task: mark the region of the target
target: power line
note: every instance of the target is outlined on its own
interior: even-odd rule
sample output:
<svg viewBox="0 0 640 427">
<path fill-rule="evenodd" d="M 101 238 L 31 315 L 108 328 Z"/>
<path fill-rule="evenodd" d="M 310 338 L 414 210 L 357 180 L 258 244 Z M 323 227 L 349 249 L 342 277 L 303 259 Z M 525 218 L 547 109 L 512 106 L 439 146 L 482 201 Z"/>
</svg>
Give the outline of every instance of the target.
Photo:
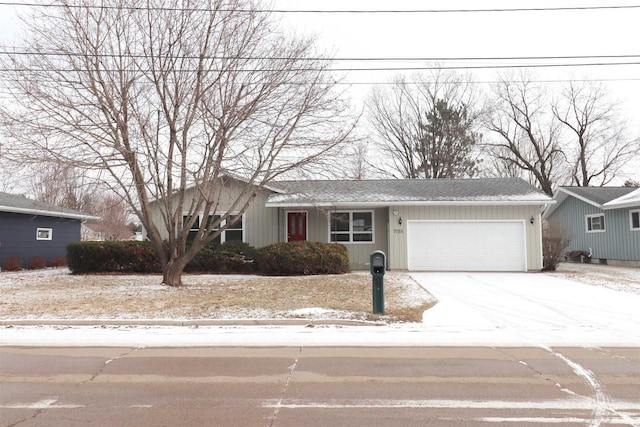
<svg viewBox="0 0 640 427">
<path fill-rule="evenodd" d="M 137 7 L 73 5 L 64 5 L 52 3 L 26 3 L 6 1 L 0 1 L 0 6 L 41 7 L 114 10 L 143 11 L 173 11 L 196 12 L 221 12 L 297 14 L 423 14 L 446 13 L 492 13 L 515 12 L 545 12 L 568 11 L 590 11 L 613 10 L 640 9 L 640 5 L 621 5 L 587 6 L 549 7 L 517 8 L 489 8 L 483 9 L 479 8 L 459 9 L 323 9 L 259 9 L 225 8 L 216 9 L 210 8 L 182 8 L 160 7 Z"/>
<path fill-rule="evenodd" d="M 297 58 L 265 56 L 214 56 L 182 55 L 174 58 L 178 59 L 201 59 L 224 60 L 281 60 L 312 61 L 329 60 L 335 62 L 446 62 L 469 61 L 509 61 L 564 60 L 599 59 L 627 59 L 640 58 L 640 54 L 605 54 L 601 55 L 564 55 L 542 56 L 495 56 L 475 57 L 471 56 L 453 57 L 303 57 Z M 60 56 L 98 58 L 152 58 L 153 56 L 145 54 L 104 54 L 45 51 L 30 51 L 25 48 L 20 48 L 16 50 L 9 46 L 0 46 L 0 55 L 23 56 Z"/>
<path fill-rule="evenodd" d="M 457 65 L 453 66 L 441 65 L 406 67 L 371 67 L 349 68 L 301 67 L 297 69 L 291 69 L 291 71 L 302 71 L 349 72 L 418 71 L 443 70 L 489 70 L 494 69 L 553 68 L 594 67 L 623 66 L 631 66 L 640 65 L 640 61 L 632 62 L 596 62 L 584 63 L 534 64 L 511 64 L 489 65 Z M 26 68 L 17 68 L 8 70 L 15 72 L 28 72 L 32 71 L 45 72 L 67 72 L 72 73 L 94 71 L 82 68 L 69 69 L 53 68 L 37 68 L 32 69 Z M 241 68 L 232 70 L 233 72 L 256 73 L 282 71 L 278 69 L 268 68 Z M 176 72 L 186 73 L 205 72 L 213 72 L 220 71 L 213 68 L 207 68 L 202 70 L 194 69 L 185 69 L 173 70 Z M 124 70 L 116 69 L 102 68 L 98 71 L 107 72 L 118 72 Z M 131 69 L 134 71 L 151 72 L 151 70 Z"/>
</svg>

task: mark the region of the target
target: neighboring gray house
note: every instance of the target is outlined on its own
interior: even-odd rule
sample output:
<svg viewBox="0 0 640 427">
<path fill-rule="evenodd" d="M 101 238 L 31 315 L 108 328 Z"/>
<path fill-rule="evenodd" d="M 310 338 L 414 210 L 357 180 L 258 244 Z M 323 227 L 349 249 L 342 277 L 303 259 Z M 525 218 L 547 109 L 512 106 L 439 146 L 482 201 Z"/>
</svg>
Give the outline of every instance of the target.
<svg viewBox="0 0 640 427">
<path fill-rule="evenodd" d="M 543 217 L 565 228 L 571 235 L 572 239 L 567 251 L 579 250 L 590 253 L 594 262 L 640 266 L 640 189 L 625 187 L 560 187 L 554 197 L 557 203 L 549 208 Z"/>
<path fill-rule="evenodd" d="M 344 180 L 274 182 L 269 189 L 261 190 L 240 220 L 222 235 L 221 241 L 242 240 L 258 248 L 274 242 L 302 240 L 343 243 L 347 247 L 352 269 L 367 269 L 372 250 L 384 250 L 390 269 L 458 271 L 533 271 L 542 269 L 541 214 L 547 205 L 554 202 L 547 195 L 519 178 L 499 178 L 501 179 L 435 180 Z M 239 184 L 227 183 L 228 194 L 238 194 Z M 222 214 L 227 205 L 223 193 L 219 206 Z"/>
<path fill-rule="evenodd" d="M 41 255 L 47 262 L 54 257 L 66 257 L 66 247 L 69 242 L 80 241 L 81 227 L 82 221 L 89 219 L 98 219 L 93 216 L 73 210 L 54 206 L 39 202 L 20 196 L 0 192 L 0 265 L 5 258 L 13 256 L 20 256 L 25 267 L 31 258 Z"/>
</svg>

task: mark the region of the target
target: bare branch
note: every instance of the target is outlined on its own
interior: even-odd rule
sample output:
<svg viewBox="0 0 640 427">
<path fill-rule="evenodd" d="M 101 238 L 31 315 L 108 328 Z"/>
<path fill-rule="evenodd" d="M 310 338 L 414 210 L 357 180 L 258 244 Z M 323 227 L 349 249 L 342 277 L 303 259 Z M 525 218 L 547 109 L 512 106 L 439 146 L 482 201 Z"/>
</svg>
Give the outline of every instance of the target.
<svg viewBox="0 0 640 427">
<path fill-rule="evenodd" d="M 35 162 L 40 153 L 83 170 L 103 170 L 109 174 L 108 183 L 130 206 L 140 220 L 161 259 L 166 283 L 179 284 L 181 271 L 198 250 L 225 230 L 201 224 L 192 244 L 186 245 L 197 214 L 211 215 L 221 209 L 221 193 L 227 176 L 239 177 L 243 187 L 235 200 L 225 202 L 223 219 L 244 212 L 259 190 L 276 178 L 305 170 L 337 156 L 354 125 L 346 103 L 339 97 L 334 80 L 325 73 L 331 61 L 315 51 L 313 40 L 283 36 L 268 13 L 245 13 L 260 6 L 249 0 L 211 0 L 206 11 L 190 6 L 196 0 L 117 0 L 111 8 L 84 8 L 69 0 L 62 0 L 66 8 L 35 8 L 30 38 L 25 43 L 34 56 L 9 55 L 0 70 L 11 99 L 0 106 L 0 114 L 7 139 L 12 142 L 12 157 Z M 56 51 L 55 57 L 37 53 Z M 160 207 L 160 214 L 155 216 L 153 206 Z"/>
</svg>

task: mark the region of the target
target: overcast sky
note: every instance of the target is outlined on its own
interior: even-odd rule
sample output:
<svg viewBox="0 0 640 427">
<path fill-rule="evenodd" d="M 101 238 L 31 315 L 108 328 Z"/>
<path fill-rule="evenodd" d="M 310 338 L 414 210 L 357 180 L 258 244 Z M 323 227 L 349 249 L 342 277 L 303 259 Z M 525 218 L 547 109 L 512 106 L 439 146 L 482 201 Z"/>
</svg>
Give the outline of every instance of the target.
<svg viewBox="0 0 640 427">
<path fill-rule="evenodd" d="M 535 79 L 561 81 L 571 79 L 585 79 L 602 80 L 611 90 L 612 96 L 622 102 L 634 134 L 640 134 L 640 50 L 638 43 L 640 32 L 640 1 L 620 0 L 502 0 L 270 0 L 276 10 L 329 10 L 333 13 L 276 13 L 284 26 L 299 33 L 315 34 L 321 47 L 339 58 L 439 58 L 438 63 L 445 66 L 470 67 L 520 65 L 529 63 L 563 65 L 575 63 L 606 64 L 625 62 L 632 65 L 599 65 L 572 67 L 547 67 L 531 69 Z M 362 99 L 372 86 L 364 83 L 382 84 L 398 73 L 410 74 L 416 71 L 352 71 L 335 74 L 354 84 L 349 90 L 357 107 L 361 105 Z M 11 6 L 0 0 L 0 22 L 2 45 L 14 44 L 18 25 L 15 11 L 28 12 L 29 7 Z M 336 61 L 335 68 L 424 67 L 430 65 L 425 61 Z M 446 60 L 441 58 L 491 58 L 581 56 L 639 55 L 627 58 L 595 57 L 577 60 L 564 58 L 533 61 L 513 60 Z M 483 69 L 471 68 L 460 72 L 472 72 L 474 80 L 482 82 L 495 81 L 499 72 L 504 73 L 509 69 Z M 407 13 L 371 13 L 382 10 L 413 10 Z M 498 9 L 526 9 L 531 8 L 553 10 L 503 11 Z M 549 83 L 557 89 L 562 82 Z M 349 10 L 351 13 L 334 13 L 339 10 Z M 488 82 L 481 86 L 488 90 Z M 468 10 L 459 13 L 451 10 Z M 564 8 L 586 8 L 559 10 Z"/>
</svg>

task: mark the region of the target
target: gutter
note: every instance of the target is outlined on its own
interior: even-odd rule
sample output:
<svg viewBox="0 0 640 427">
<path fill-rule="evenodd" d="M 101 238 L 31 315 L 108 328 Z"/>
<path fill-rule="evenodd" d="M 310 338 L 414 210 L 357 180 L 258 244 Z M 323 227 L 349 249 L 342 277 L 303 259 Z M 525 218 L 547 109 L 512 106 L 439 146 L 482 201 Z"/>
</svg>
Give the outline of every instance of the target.
<svg viewBox="0 0 640 427">
<path fill-rule="evenodd" d="M 345 208 L 350 207 L 373 208 L 382 208 L 394 206 L 400 207 L 405 206 L 478 206 L 512 206 L 535 205 L 551 205 L 557 202 L 548 198 L 543 200 L 505 201 L 402 201 L 380 202 L 323 202 L 315 203 L 307 201 L 301 202 L 266 202 L 264 207 L 282 208 L 319 207 L 327 207 L 325 208 L 336 207 Z"/>
<path fill-rule="evenodd" d="M 45 216 L 60 218 L 64 218 L 86 220 L 98 220 L 101 218 L 96 216 L 86 214 L 78 213 L 68 213 L 57 211 L 43 210 L 5 206 L 0 206 L 0 212 L 4 212 Z"/>
</svg>

